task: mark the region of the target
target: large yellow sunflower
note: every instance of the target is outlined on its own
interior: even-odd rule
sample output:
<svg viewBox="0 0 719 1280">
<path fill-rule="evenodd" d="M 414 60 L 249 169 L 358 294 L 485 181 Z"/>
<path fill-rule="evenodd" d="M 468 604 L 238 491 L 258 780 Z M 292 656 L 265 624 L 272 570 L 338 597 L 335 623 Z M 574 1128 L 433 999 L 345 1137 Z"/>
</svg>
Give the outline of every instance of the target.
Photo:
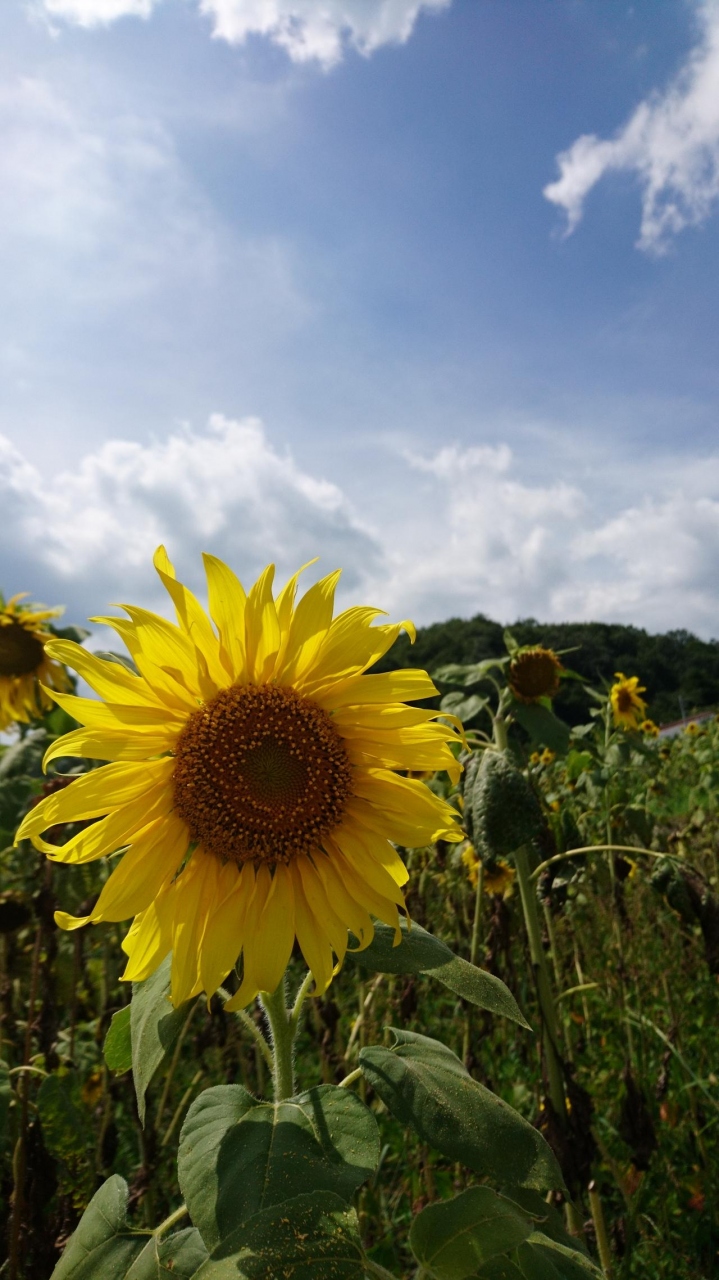
<svg viewBox="0 0 719 1280">
<path fill-rule="evenodd" d="M 610 698 L 615 724 L 625 728 L 636 729 L 642 721 L 646 719 L 646 702 L 639 695 L 647 690 L 639 684 L 639 678 L 635 676 L 627 677 L 619 671 L 615 675 L 615 682 L 610 691 Z"/>
<path fill-rule="evenodd" d="M 65 691 L 72 687 L 64 668 L 47 654 L 44 645 L 54 637 L 44 624 L 63 613 L 62 607 L 49 609 L 21 604 L 25 594 L 13 596 L 6 604 L 0 595 L 0 732 L 17 722 L 27 723 L 42 716 L 53 705 L 49 690 Z"/>
<path fill-rule="evenodd" d="M 407 772 L 447 770 L 455 779 L 461 770 L 450 748 L 462 731 L 433 711 L 404 705 L 436 694 L 428 674 L 414 669 L 365 675 L 409 623 L 372 625 L 381 610 L 354 606 L 332 619 L 337 572 L 318 582 L 295 604 L 299 573 L 273 598 L 273 565 L 266 569 L 247 595 L 234 573 L 214 556 L 205 556 L 210 617 L 175 575 L 163 547 L 154 564 L 176 607 L 177 626 L 141 608 L 124 606 L 128 619 L 94 619 L 115 628 L 131 653 L 138 674 L 62 640 L 50 645 L 51 655 L 75 668 L 102 700 L 54 694 L 56 700 L 84 726 L 54 743 L 45 758 L 83 756 L 109 762 L 44 800 L 27 815 L 18 832 L 53 859 L 80 864 L 123 848 L 124 856 L 107 881 L 91 914 L 81 919 L 57 912 L 62 928 L 135 917 L 123 944 L 129 959 L 123 978 L 143 981 L 172 950 L 172 1000 L 176 1005 L 203 990 L 210 996 L 243 954 L 242 982 L 229 1007 L 246 1005 L 259 992 L 278 988 L 296 938 L 320 991 L 326 989 L 347 948 L 348 929 L 366 946 L 373 936 L 372 915 L 398 929 L 407 871 L 392 842 L 419 847 L 434 839 L 461 840 L 456 811 Z M 97 818 L 60 848 L 41 839 L 41 832 L 56 824 Z"/>
</svg>

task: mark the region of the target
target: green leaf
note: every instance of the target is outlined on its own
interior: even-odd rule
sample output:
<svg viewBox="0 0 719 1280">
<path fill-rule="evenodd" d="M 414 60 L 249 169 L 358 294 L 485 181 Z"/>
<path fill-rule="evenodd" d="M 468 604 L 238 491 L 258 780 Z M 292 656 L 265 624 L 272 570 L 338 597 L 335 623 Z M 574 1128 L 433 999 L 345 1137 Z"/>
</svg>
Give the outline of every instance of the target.
<svg viewBox="0 0 719 1280">
<path fill-rule="evenodd" d="M 84 1208 L 90 1200 L 95 1186 L 94 1148 L 95 1140 L 91 1113 L 83 1101 L 79 1079 L 76 1070 L 64 1071 L 50 1074 L 43 1080 L 37 1095 L 37 1109 L 42 1128 L 44 1145 L 58 1163 L 58 1187 L 60 1194 L 68 1196 L 76 1208 Z"/>
<path fill-rule="evenodd" d="M 506 1190 L 507 1197 L 517 1204 L 524 1214 L 532 1218 L 534 1224 L 534 1228 L 553 1241 L 587 1256 L 586 1247 L 581 1239 L 572 1235 L 566 1230 L 562 1216 L 554 1206 L 550 1204 L 534 1189 L 523 1187 L 511 1187 Z"/>
<path fill-rule="evenodd" d="M 209 1255 L 197 1228 L 187 1228 L 170 1236 L 159 1239 L 153 1236 L 131 1266 L 124 1280 L 163 1280 L 163 1277 L 172 1277 L 172 1280 L 190 1280 Z"/>
<path fill-rule="evenodd" d="M 454 957 L 452 961 L 439 967 L 422 971 L 438 980 L 455 993 L 470 1003 L 489 1011 L 512 1020 L 531 1031 L 530 1025 L 526 1020 L 520 1010 L 513 995 L 499 978 L 459 957 Z"/>
<path fill-rule="evenodd" d="M 476 1280 L 524 1280 L 523 1274 L 514 1262 L 505 1257 L 497 1257 L 482 1266 L 475 1274 Z"/>
<path fill-rule="evenodd" d="M 140 1120 L 144 1126 L 146 1105 L 146 1092 L 154 1074 L 166 1055 L 171 1052 L 187 1016 L 191 1001 L 174 1010 L 169 999 L 171 959 L 169 954 L 151 977 L 141 983 L 133 983 L 133 992 L 131 1004 L 131 1024 L 132 1068 Z"/>
<path fill-rule="evenodd" d="M 131 1231 L 126 1220 L 128 1193 L 127 1185 L 121 1177 L 114 1175 L 106 1181 L 93 1197 L 52 1274 L 51 1280 L 116 1280 L 125 1280 L 128 1269 L 143 1250 L 149 1238 L 149 1233 Z"/>
<path fill-rule="evenodd" d="M 475 1005 L 511 1019 L 523 1026 L 529 1028 L 511 993 L 501 980 L 454 955 L 448 946 L 416 923 L 409 924 L 402 918 L 400 925 L 402 940 L 398 946 L 394 945 L 394 929 L 376 920 L 374 938 L 369 947 L 362 951 L 347 951 L 347 957 L 363 967 L 376 972 L 399 974 L 424 974 L 437 979 L 456 994 Z"/>
<path fill-rule="evenodd" d="M 516 1256 L 521 1273 L 525 1280 L 604 1280 L 604 1273 L 588 1258 L 575 1250 L 551 1240 L 541 1232 L 535 1232 L 518 1248 Z"/>
<path fill-rule="evenodd" d="M 489 705 L 489 699 L 475 694 L 466 697 L 462 691 L 452 691 L 443 697 L 440 704 L 440 710 L 446 714 L 455 715 L 465 723 L 470 721 Z"/>
<path fill-rule="evenodd" d="M 535 745 L 547 747 L 561 754 L 567 753 L 571 729 L 549 709 L 537 703 L 530 704 L 514 701 L 511 708 L 513 716 L 526 731 Z"/>
<path fill-rule="evenodd" d="M 554 1155 L 542 1135 L 507 1104 L 471 1078 L 456 1055 L 437 1040 L 392 1028 L 396 1043 L 390 1051 L 378 1045 L 362 1048 L 359 1063 L 367 1079 L 387 1107 L 401 1122 L 412 1126 L 423 1140 L 434 1146 L 450 1159 L 461 1161 L 480 1174 L 492 1176 L 497 1182 L 541 1189 L 563 1187 L 563 1179 Z"/>
<path fill-rule="evenodd" d="M 446 664 L 435 670 L 432 674 L 433 679 L 441 683 L 461 686 L 466 689 L 470 688 L 484 680 L 489 672 L 494 669 L 500 669 L 507 664 L 509 658 L 489 658 L 475 664 Z"/>
<path fill-rule="evenodd" d="M 494 1257 L 509 1252 L 529 1237 L 533 1229 L 533 1221 L 521 1214 L 519 1208 L 484 1185 L 470 1188 L 455 1198 L 430 1205 L 414 1220 L 410 1232 L 410 1245 L 418 1261 L 436 1280 L 463 1280 L 476 1272 L 477 1267 Z"/>
<path fill-rule="evenodd" d="M 129 1005 L 116 1012 L 113 1016 L 104 1041 L 103 1052 L 106 1064 L 109 1069 L 121 1074 L 132 1068 L 132 1044 L 130 1023 L 131 1019 L 131 1009 Z"/>
<path fill-rule="evenodd" d="M 291 1199 L 257 1214 L 220 1243 L 197 1273 L 196 1280 L 364 1280 L 363 1254 L 359 1238 L 356 1214 L 340 1197 L 329 1192 L 315 1192 Z"/>
<path fill-rule="evenodd" d="M 191 1106 L 181 1132 L 178 1159 L 179 1184 L 192 1218 L 210 1248 L 254 1214 L 309 1191 L 332 1191 L 348 1202 L 357 1188 L 369 1177 L 379 1161 L 380 1144 L 377 1124 L 372 1113 L 355 1094 L 332 1085 L 323 1085 L 280 1103 L 261 1103 L 240 1085 L 225 1085 L 206 1089 Z"/>
<path fill-rule="evenodd" d="M 453 960 L 453 952 L 446 944 L 415 923 L 409 926 L 404 918 L 400 924 L 402 939 L 398 946 L 394 945 L 395 930 L 387 925 L 375 920 L 375 931 L 373 939 L 369 946 L 363 950 L 348 950 L 347 958 L 353 960 L 364 968 L 376 972 L 398 974 L 415 974 L 440 968 Z M 357 946 L 357 940 L 350 935 L 350 947 Z"/>
</svg>

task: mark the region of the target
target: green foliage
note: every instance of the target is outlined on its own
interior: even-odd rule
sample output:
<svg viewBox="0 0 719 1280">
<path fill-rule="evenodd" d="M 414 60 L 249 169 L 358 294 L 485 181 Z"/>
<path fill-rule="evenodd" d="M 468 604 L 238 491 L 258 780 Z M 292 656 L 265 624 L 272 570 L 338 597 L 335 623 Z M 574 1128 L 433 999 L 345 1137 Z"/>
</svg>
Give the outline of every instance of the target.
<svg viewBox="0 0 719 1280">
<path fill-rule="evenodd" d="M 485 1186 L 471 1188 L 455 1198 L 429 1206 L 415 1219 L 410 1234 L 410 1243 L 417 1260 L 437 1280 L 464 1280 L 475 1273 L 480 1266 L 496 1256 L 508 1253 L 529 1237 L 533 1229 L 533 1222 L 521 1213 L 517 1207 Z"/>
<path fill-rule="evenodd" d="M 376 1167 L 381 1150 L 376 1119 L 365 1105 L 347 1090 L 325 1084 L 281 1103 L 261 1103 L 238 1084 L 205 1089 L 190 1109 L 181 1134 L 178 1161 L 179 1183 L 192 1217 L 210 1248 L 255 1214 L 309 1191 L 333 1191 L 347 1202 Z"/>
<path fill-rule="evenodd" d="M 52 1274 L 51 1280 L 125 1280 L 133 1263 L 143 1251 L 150 1233 L 133 1231 L 127 1224 L 128 1189 L 125 1180 L 116 1175 L 107 1180 L 95 1194 L 87 1208 L 79 1225 Z"/>
<path fill-rule="evenodd" d="M 131 1069 L 133 1064 L 132 1053 L 131 1020 L 131 1009 L 129 1005 L 114 1014 L 104 1041 L 103 1052 L 105 1062 L 109 1069 L 121 1074 Z"/>
<path fill-rule="evenodd" d="M 133 984 L 133 996 L 131 1004 L 131 1038 L 133 1075 L 140 1119 L 144 1124 L 147 1090 L 152 1079 L 166 1055 L 172 1051 L 187 1016 L 191 1001 L 177 1008 L 173 1008 L 169 1000 L 171 956 L 168 956 L 151 976 L 145 982 Z"/>
<path fill-rule="evenodd" d="M 188 1228 L 163 1238 L 152 1237 L 132 1264 L 124 1280 L 162 1280 L 167 1276 L 172 1280 L 189 1280 L 194 1277 L 207 1256 L 207 1251 L 199 1232 L 194 1228 Z"/>
<path fill-rule="evenodd" d="M 288 1280 L 362 1280 L 365 1274 L 356 1213 L 337 1195 L 324 1191 L 303 1195 L 257 1214 L 217 1245 L 210 1258 L 197 1273 L 197 1280 Z"/>
<path fill-rule="evenodd" d="M 37 1111 L 41 1123 L 45 1147 L 56 1160 L 61 1192 L 69 1197 L 74 1205 L 81 1208 L 88 1203 L 95 1185 L 93 1153 L 94 1139 L 91 1115 L 82 1098 L 80 1081 L 76 1071 L 65 1070 L 47 1076 L 43 1081 L 37 1096 Z"/>
<path fill-rule="evenodd" d="M 412 1126 L 423 1140 L 438 1148 L 448 1159 L 461 1161 L 480 1175 L 491 1176 L 502 1185 L 528 1186 L 543 1189 L 563 1187 L 563 1179 L 552 1151 L 540 1134 L 515 1111 L 469 1075 L 462 1063 L 445 1045 L 428 1037 L 392 1028 L 396 1044 L 389 1050 L 377 1045 L 362 1049 L 359 1059 L 364 1075 L 388 1108 L 401 1122 Z"/>
<path fill-rule="evenodd" d="M 529 618 L 515 623 L 510 631 L 519 646 L 540 644 L 558 651 L 572 649 L 571 667 L 592 685 L 601 688 L 611 683 L 617 670 L 640 675 L 648 691 L 648 715 L 659 724 L 680 719 L 683 705 L 688 713 L 704 707 L 719 706 L 719 640 L 705 642 L 683 629 L 656 636 L 638 627 L 599 623 L 541 624 Z M 389 670 L 407 667 L 422 667 L 434 673 L 449 665 L 459 666 L 506 658 L 503 627 L 480 614 L 471 619 L 453 619 L 418 629 L 415 645 L 402 634 L 377 668 Z M 554 704 L 558 715 L 570 725 L 585 724 L 592 703 L 581 682 L 566 680 Z"/>
</svg>

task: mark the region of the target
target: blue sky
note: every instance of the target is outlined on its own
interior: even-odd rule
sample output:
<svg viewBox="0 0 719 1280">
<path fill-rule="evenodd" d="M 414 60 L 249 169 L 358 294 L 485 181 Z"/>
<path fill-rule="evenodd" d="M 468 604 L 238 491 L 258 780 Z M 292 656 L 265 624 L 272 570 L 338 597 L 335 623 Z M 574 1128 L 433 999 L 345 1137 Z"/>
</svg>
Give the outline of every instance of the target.
<svg viewBox="0 0 719 1280">
<path fill-rule="evenodd" d="M 421 622 L 482 611 L 498 618 L 597 618 L 718 635 L 719 469 L 717 332 L 719 239 L 719 0 L 653 0 L 651 5 L 601 0 L 34 0 L 7 0 L 0 10 L 0 488 L 6 515 L 1 587 L 66 604 L 75 619 L 103 610 L 108 599 L 156 600 L 148 556 L 161 539 L 188 580 L 197 583 L 200 548 L 224 555 L 249 579 L 271 558 L 283 573 L 317 554 L 324 569 L 344 565 L 346 600 L 361 598 Z"/>
</svg>

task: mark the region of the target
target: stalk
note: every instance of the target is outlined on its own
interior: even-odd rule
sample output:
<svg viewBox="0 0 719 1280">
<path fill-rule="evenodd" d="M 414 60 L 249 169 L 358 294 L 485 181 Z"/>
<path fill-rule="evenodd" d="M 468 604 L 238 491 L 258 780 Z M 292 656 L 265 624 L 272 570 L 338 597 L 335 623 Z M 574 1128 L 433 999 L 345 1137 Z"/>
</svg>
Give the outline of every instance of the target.
<svg viewBox="0 0 719 1280">
<path fill-rule="evenodd" d="M 546 957 L 542 946 L 541 933 L 536 897 L 531 883 L 527 850 L 524 846 L 515 851 L 514 860 L 529 943 L 531 960 L 534 969 L 543 1026 L 543 1044 L 551 1102 L 562 1123 L 566 1122 L 567 1116 L 561 1062 L 557 1047 L 558 1041 L 557 1019 Z"/>
<path fill-rule="evenodd" d="M 591 1181 L 588 1188 L 588 1193 L 592 1218 L 595 1230 L 598 1251 L 601 1265 L 607 1280 L 611 1280 L 613 1267 L 612 1262 L 612 1255 L 601 1200 L 594 1181 Z"/>
<path fill-rule="evenodd" d="M 284 976 L 274 993 L 260 992 L 260 998 L 270 1025 L 274 1061 L 273 1072 L 274 1096 L 276 1103 L 293 1096 L 295 1090 L 293 1060 L 293 1031 L 286 1003 L 285 981 Z"/>
<path fill-rule="evenodd" d="M 475 897 L 470 952 L 470 963 L 476 966 L 479 950 L 483 901 L 484 879 L 484 862 L 480 859 L 477 866 L 477 883 Z M 473 1015 L 473 1005 L 468 1005 L 465 1015 L 465 1022 L 462 1055 L 462 1059 L 467 1066 L 469 1058 L 471 1042 Z"/>
</svg>

